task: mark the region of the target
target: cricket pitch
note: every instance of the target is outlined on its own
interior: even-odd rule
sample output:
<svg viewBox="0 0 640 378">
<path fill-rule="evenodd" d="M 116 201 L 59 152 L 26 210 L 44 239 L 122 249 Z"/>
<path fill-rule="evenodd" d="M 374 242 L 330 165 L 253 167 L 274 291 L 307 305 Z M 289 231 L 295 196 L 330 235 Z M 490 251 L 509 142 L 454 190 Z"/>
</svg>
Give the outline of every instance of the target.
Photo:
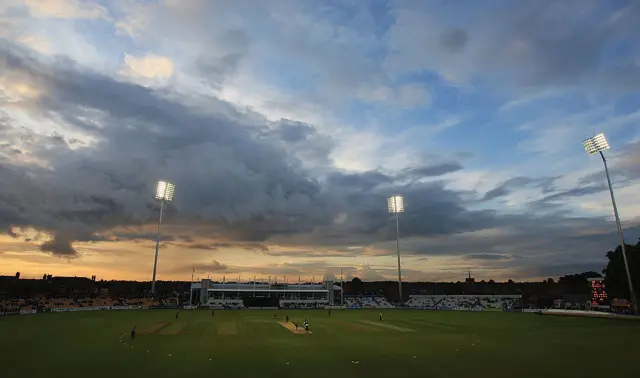
<svg viewBox="0 0 640 378">
<path fill-rule="evenodd" d="M 287 329 L 291 332 L 295 334 L 304 334 L 304 327 L 300 326 L 296 329 L 296 328 L 291 322 L 287 323 L 283 322 L 279 322 L 280 325 Z M 309 331 L 310 334 L 313 332 Z"/>
</svg>

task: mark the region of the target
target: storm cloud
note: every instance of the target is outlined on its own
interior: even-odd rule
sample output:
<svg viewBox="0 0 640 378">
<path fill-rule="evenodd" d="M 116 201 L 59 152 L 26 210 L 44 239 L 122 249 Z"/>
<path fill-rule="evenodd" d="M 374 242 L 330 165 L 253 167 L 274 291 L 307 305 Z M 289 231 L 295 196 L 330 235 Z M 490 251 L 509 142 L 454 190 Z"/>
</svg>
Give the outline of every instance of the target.
<svg viewBox="0 0 640 378">
<path fill-rule="evenodd" d="M 4 41 L 0 45 L 0 67 L 28 84 L 42 88 L 40 97 L 23 105 L 40 116 L 61 120 L 72 127 L 71 131 L 82 132 L 94 139 L 83 148 L 72 148 L 58 139 L 26 145 L 28 153 L 46 161 L 51 169 L 33 165 L 18 167 L 5 161 L 0 168 L 9 179 L 2 181 L 2 227 L 31 226 L 48 230 L 55 236 L 65 234 L 64 240 L 55 239 L 41 248 L 54 254 L 75 255 L 69 243 L 75 240 L 89 240 L 115 227 L 154 224 L 158 209 L 151 196 L 155 179 L 168 178 L 177 185 L 176 198 L 165 214 L 165 223 L 202 222 L 211 225 L 210 234 L 236 243 L 273 241 L 282 243 L 323 245 L 358 244 L 392 240 L 395 236 L 386 212 L 386 195 L 404 194 L 407 210 L 402 216 L 402 237 L 423 237 L 464 233 L 516 224 L 538 227 L 537 220 L 526 215 L 503 215 L 492 210 L 471 210 L 462 193 L 447 189 L 445 181 L 419 182 L 406 179 L 441 175 L 463 169 L 459 163 L 409 167 L 396 176 L 378 171 L 351 173 L 334 171 L 322 178 L 303 166 L 302 159 L 281 146 L 295 144 L 320 134 L 312 125 L 288 121 L 276 123 L 266 121 L 259 114 L 243 111 L 224 101 L 213 99 L 208 110 L 191 107 L 169 93 L 115 80 L 62 59 L 48 65 L 28 51 Z M 512 188 L 532 184 L 541 185 L 550 181 L 515 177 L 484 195 L 485 199 L 496 198 Z M 113 232 L 118 239 L 155 239 L 153 234 Z M 330 139 L 316 146 L 322 154 L 330 154 Z M 216 245 L 199 243 L 190 247 L 213 249 Z M 336 213 L 345 213 L 344 222 L 334 223 Z M 19 127 L 5 122 L 4 131 Z M 173 241 L 174 237 L 167 235 L 161 241 Z M 556 198 L 573 193 L 557 193 Z"/>
<path fill-rule="evenodd" d="M 531 155 L 507 149 L 529 137 L 519 125 L 541 111 L 494 113 L 497 100 L 508 98 L 512 107 L 544 99 L 538 92 L 525 101 L 515 97 L 534 88 L 589 89 L 589 107 L 603 95 L 634 92 L 640 85 L 637 61 L 638 7 L 618 7 L 605 2 L 540 2 L 489 7 L 469 4 L 440 7 L 422 2 L 396 2 L 382 9 L 365 2 L 315 7 L 292 2 L 266 1 L 251 5 L 225 1 L 213 5 L 203 1 L 191 3 L 109 4 L 92 23 L 92 35 L 66 42 L 75 30 L 48 38 L 49 46 L 26 39 L 28 33 L 46 29 L 54 14 L 34 20 L 27 5 L 3 10 L 0 21 L 0 75 L 0 225 L 11 235 L 10 243 L 34 243 L 42 253 L 68 258 L 108 252 L 86 246 L 102 241 L 122 256 L 135 247 L 144 255 L 155 240 L 160 206 L 153 198 L 157 179 L 176 183 L 176 198 L 164 207 L 161 240 L 165 254 L 176 250 L 175 272 L 188 273 L 194 268 L 180 259 L 196 255 L 203 272 L 303 274 L 309 271 L 337 274 L 335 261 L 309 262 L 302 259 L 345 257 L 367 259 L 343 265 L 345 274 L 371 279 L 393 276 L 393 266 L 374 265 L 395 252 L 395 219 L 386 209 L 387 195 L 403 195 L 407 209 L 399 217 L 402 254 L 412 262 L 448 260 L 531 275 L 595 265 L 605 260 L 604 253 L 617 243 L 615 229 L 594 198 L 606 190 L 602 174 L 593 169 L 568 177 L 576 165 L 548 158 L 532 173 L 518 167 L 503 171 L 503 164 L 520 164 Z M 610 154 L 615 188 L 626 189 L 640 178 L 637 140 Z M 538 138 L 559 145 L 585 130 L 567 130 L 552 113 L 542 123 L 561 130 Z M 245 266 L 234 253 L 257 257 L 265 266 Z M 638 236 L 638 220 L 629 219 L 623 224 L 630 239 Z M 560 105 L 578 109 L 584 104 L 570 96 Z M 606 130 L 608 119 L 596 113 L 593 123 Z M 633 111 L 630 97 L 612 107 Z M 153 58 L 168 65 L 159 76 Z M 148 62 L 136 71 L 131 62 Z M 242 9 L 243 18 L 228 17 Z M 619 124 L 615 137 L 625 137 Z"/>
<path fill-rule="evenodd" d="M 401 183 L 407 175 L 415 177 L 435 176 L 462 169 L 458 163 L 410 168 L 398 178 L 374 171 L 360 174 L 333 172 L 324 179 L 315 176 L 313 171 L 306 170 L 298 157 L 276 146 L 300 142 L 318 133 L 311 125 L 286 121 L 281 124 L 267 122 L 257 114 L 244 114 L 227 102 L 213 99 L 209 111 L 189 107 L 167 93 L 116 80 L 83 68 L 66 59 L 47 65 L 25 49 L 2 42 L 0 66 L 24 82 L 44 89 L 38 99 L 24 105 L 43 116 L 63 120 L 76 131 L 85 133 L 95 140 L 90 146 L 73 150 L 64 144 L 53 150 L 42 144 L 30 145 L 30 153 L 46 160 L 53 170 L 30 165 L 24 175 L 7 165 L 1 167 L 16 179 L 2 182 L 12 188 L 3 188 L 4 192 L 14 194 L 10 201 L 4 201 L 6 226 L 35 226 L 53 231 L 64 230 L 77 240 L 87 239 L 93 233 L 124 225 L 141 225 L 155 220 L 157 207 L 151 200 L 155 180 L 160 177 L 171 179 L 177 186 L 175 204 L 165 214 L 168 223 L 197 219 L 211 224 L 225 237 L 235 241 L 264 242 L 273 237 L 316 232 L 328 236 L 355 235 L 361 238 L 387 239 L 391 237 L 386 230 L 385 197 L 392 192 L 404 194 L 412 209 L 407 215 L 410 226 L 403 228 L 406 235 L 444 234 L 474 230 L 499 222 L 494 213 L 468 211 L 458 193 L 445 189 L 443 183 Z M 334 213 L 339 207 L 348 215 L 346 223 L 337 228 L 332 227 Z M 153 235 L 120 233 L 113 233 L 116 238 L 152 239 Z M 174 240 L 166 235 L 163 240 Z"/>
</svg>

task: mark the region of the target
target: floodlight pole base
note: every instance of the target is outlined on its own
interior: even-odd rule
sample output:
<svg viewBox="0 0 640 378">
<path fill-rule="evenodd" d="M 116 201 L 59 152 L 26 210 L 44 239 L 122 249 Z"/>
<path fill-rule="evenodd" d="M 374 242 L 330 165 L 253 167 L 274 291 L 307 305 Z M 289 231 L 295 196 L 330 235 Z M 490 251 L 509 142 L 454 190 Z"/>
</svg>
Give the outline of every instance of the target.
<svg viewBox="0 0 640 378">
<path fill-rule="evenodd" d="M 190 288 L 189 299 L 189 305 L 191 308 L 192 304 L 193 286 L 193 281 L 194 275 L 192 272 L 190 284 L 189 290 Z"/>
<path fill-rule="evenodd" d="M 619 240 L 627 277 L 630 294 L 631 299 L 635 314 L 640 316 L 637 300 L 633 286 L 632 280 L 626 253 L 626 249 L 621 224 L 613 190 L 606 159 L 601 150 L 600 155 L 603 161 L 604 166 L 606 175 L 616 223 Z"/>
<path fill-rule="evenodd" d="M 157 235 L 156 242 L 155 255 L 153 272 L 152 281 L 151 294 L 155 294 L 156 292 L 155 288 L 156 284 L 156 279 L 157 265 L 159 249 L 160 233 L 160 231 L 162 220 L 164 204 L 165 200 L 161 200 L 161 205 L 159 218 L 157 230 Z"/>
<path fill-rule="evenodd" d="M 400 249 L 400 245 L 399 222 L 399 215 L 397 211 L 395 212 L 396 224 L 396 249 L 397 253 L 398 275 L 398 280 L 399 300 L 401 304 L 403 299 L 402 290 L 402 279 L 401 268 Z"/>
</svg>

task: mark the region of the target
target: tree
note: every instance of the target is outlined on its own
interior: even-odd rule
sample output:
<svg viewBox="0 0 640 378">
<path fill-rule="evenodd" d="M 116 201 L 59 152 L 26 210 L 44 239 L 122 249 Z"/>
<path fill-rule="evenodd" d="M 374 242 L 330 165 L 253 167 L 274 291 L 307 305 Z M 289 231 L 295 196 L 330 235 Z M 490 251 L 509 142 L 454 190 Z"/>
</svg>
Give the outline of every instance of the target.
<svg viewBox="0 0 640 378">
<path fill-rule="evenodd" d="M 548 278 L 546 281 L 546 283 L 550 284 L 554 284 L 556 282 L 552 279 L 554 278 Z"/>
<path fill-rule="evenodd" d="M 603 276 L 596 272 L 590 271 L 577 274 L 570 274 L 563 276 L 559 278 L 558 283 L 568 288 L 575 294 L 581 293 L 586 294 L 590 291 L 589 287 L 588 278 L 598 278 Z"/>
<path fill-rule="evenodd" d="M 619 246 L 614 250 L 607 253 L 608 262 L 603 272 L 605 276 L 605 287 L 610 298 L 623 298 L 630 299 L 628 283 L 621 247 Z M 637 291 L 640 285 L 640 240 L 634 245 L 626 245 L 627 258 L 634 288 L 637 296 Z"/>
<path fill-rule="evenodd" d="M 351 287 L 353 288 L 352 290 L 356 293 L 361 293 L 362 289 L 362 281 L 360 278 L 356 277 L 354 277 L 351 281 Z"/>
</svg>

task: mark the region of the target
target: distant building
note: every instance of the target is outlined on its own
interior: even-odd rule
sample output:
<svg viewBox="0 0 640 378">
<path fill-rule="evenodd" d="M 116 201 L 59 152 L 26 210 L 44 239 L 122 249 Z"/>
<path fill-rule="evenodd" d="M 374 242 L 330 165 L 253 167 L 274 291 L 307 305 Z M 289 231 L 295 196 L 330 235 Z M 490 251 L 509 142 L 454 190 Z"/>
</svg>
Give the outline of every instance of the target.
<svg viewBox="0 0 640 378">
<path fill-rule="evenodd" d="M 590 299 L 588 294 L 566 294 L 560 299 L 554 300 L 553 304 L 553 308 L 560 309 L 585 310 L 591 307 Z"/>
<path fill-rule="evenodd" d="M 7 289 L 14 286 L 18 284 L 18 278 L 15 276 L 0 276 L 0 289 Z"/>
<path fill-rule="evenodd" d="M 243 306 L 252 307 L 281 306 L 287 302 L 302 303 L 306 302 L 313 303 L 323 303 L 329 305 L 334 305 L 339 297 L 341 287 L 334 285 L 334 280 L 326 279 L 321 283 L 291 283 L 261 282 L 213 282 L 208 279 L 204 279 L 199 282 L 191 283 L 191 290 L 195 293 L 196 303 L 212 306 L 219 305 Z"/>
<path fill-rule="evenodd" d="M 473 284 L 475 283 L 475 279 L 471 276 L 471 271 L 468 272 L 468 276 L 465 280 L 465 283 L 468 284 Z"/>
</svg>

